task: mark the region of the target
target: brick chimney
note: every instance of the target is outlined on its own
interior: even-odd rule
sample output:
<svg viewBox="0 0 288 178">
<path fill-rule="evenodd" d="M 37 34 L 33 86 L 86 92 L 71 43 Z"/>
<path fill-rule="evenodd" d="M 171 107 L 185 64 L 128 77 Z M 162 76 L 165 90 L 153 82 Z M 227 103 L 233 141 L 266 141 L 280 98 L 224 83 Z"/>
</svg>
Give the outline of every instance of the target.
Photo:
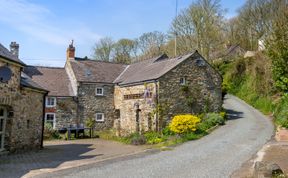
<svg viewBox="0 0 288 178">
<path fill-rule="evenodd" d="M 75 47 L 73 45 L 73 40 L 72 40 L 67 49 L 66 54 L 67 60 L 71 59 L 69 60 L 73 59 L 71 60 L 75 59 Z"/>
<path fill-rule="evenodd" d="M 19 44 L 18 44 L 15 42 L 11 42 L 10 47 L 10 52 L 15 56 L 18 58 L 19 56 Z"/>
</svg>

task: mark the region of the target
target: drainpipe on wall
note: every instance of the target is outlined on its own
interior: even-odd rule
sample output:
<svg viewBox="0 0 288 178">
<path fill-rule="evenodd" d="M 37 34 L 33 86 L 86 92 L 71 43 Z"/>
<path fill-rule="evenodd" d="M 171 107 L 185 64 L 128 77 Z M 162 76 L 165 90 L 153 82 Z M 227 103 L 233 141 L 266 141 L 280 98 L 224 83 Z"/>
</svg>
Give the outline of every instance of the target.
<svg viewBox="0 0 288 178">
<path fill-rule="evenodd" d="M 48 94 L 49 93 L 45 93 L 43 97 L 43 107 L 42 122 L 42 131 L 41 140 L 41 144 L 40 148 L 44 148 L 43 144 L 44 138 L 44 130 L 45 116 L 45 110 L 46 102 L 46 98 Z"/>
</svg>

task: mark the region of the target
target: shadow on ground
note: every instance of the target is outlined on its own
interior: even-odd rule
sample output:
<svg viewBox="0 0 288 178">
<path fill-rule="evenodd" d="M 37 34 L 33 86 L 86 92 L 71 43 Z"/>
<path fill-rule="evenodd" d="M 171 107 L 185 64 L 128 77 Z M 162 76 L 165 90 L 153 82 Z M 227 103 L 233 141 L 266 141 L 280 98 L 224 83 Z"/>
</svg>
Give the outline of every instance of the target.
<svg viewBox="0 0 288 178">
<path fill-rule="evenodd" d="M 233 120 L 243 118 L 243 112 L 241 112 L 229 109 L 225 109 L 226 112 L 228 117 L 228 120 Z"/>
<path fill-rule="evenodd" d="M 65 144 L 63 145 L 51 145 L 47 146 L 42 150 L 36 152 L 32 152 L 12 155 L 2 156 L 0 158 L 0 177 L 10 178 L 11 177 L 16 178 L 21 177 L 28 173 L 29 171 L 37 169 L 50 168 L 56 168 L 61 164 L 67 161 L 79 160 L 84 159 L 94 158 L 103 154 L 93 155 L 82 155 L 94 149 L 90 148 L 93 144 Z"/>
</svg>

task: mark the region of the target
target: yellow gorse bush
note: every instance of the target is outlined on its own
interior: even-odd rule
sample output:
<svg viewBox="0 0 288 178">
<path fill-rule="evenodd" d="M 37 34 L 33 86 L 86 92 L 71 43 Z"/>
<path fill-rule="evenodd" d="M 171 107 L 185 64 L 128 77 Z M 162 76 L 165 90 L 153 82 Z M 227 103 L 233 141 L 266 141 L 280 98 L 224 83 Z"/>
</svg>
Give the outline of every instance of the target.
<svg viewBox="0 0 288 178">
<path fill-rule="evenodd" d="M 201 121 L 200 118 L 194 115 L 188 114 L 184 114 L 186 115 L 178 115 L 174 116 L 170 124 L 169 125 L 170 130 L 178 134 L 182 134 L 184 133 L 196 131 L 196 127 L 199 122 Z"/>
</svg>

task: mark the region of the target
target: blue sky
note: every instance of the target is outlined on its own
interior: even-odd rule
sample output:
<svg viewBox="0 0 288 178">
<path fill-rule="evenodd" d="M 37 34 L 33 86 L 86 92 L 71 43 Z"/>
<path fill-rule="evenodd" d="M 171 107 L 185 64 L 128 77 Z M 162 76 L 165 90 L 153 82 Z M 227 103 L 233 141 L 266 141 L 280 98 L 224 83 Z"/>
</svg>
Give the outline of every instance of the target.
<svg viewBox="0 0 288 178">
<path fill-rule="evenodd" d="M 76 48 L 76 56 L 81 57 L 87 56 L 90 57 L 92 53 L 92 46 L 102 37 L 108 36 L 116 40 L 122 38 L 136 38 L 145 32 L 156 31 L 168 32 L 171 22 L 175 15 L 175 0 L 0 0 L 0 42 L 8 48 L 11 41 L 17 41 L 20 45 L 20 57 L 26 64 L 33 65 L 63 66 L 66 58 L 66 49 L 71 40 L 74 39 Z M 245 0 L 221 0 L 222 7 L 227 9 L 226 17 L 229 18 L 236 15 L 238 10 L 245 2 Z M 189 6 L 194 0 L 178 0 L 178 7 L 179 11 Z"/>
</svg>

